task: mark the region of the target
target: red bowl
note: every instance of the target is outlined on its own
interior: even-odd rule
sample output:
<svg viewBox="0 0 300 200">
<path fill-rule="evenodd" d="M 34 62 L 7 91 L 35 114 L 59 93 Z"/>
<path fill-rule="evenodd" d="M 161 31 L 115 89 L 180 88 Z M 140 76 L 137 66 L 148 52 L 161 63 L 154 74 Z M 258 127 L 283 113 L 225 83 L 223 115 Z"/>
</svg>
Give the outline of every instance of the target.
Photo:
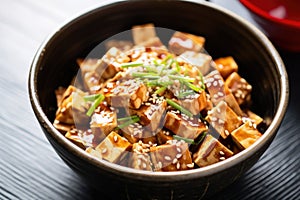
<svg viewBox="0 0 300 200">
<path fill-rule="evenodd" d="M 300 1 L 296 0 L 271 0 L 267 1 L 259 0 L 239 0 L 250 12 L 253 18 L 264 31 L 265 33 L 270 39 L 274 44 L 283 49 L 291 51 L 295 51 L 300 52 Z"/>
</svg>

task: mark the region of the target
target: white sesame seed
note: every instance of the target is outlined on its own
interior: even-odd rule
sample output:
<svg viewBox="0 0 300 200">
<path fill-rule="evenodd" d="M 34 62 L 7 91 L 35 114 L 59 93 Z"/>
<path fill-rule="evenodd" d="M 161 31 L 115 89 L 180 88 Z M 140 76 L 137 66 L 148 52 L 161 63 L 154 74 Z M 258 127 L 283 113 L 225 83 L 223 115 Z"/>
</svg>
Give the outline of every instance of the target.
<svg viewBox="0 0 300 200">
<path fill-rule="evenodd" d="M 176 158 L 174 158 L 172 162 L 174 164 L 178 162 L 178 159 Z"/>
<path fill-rule="evenodd" d="M 104 147 L 101 152 L 103 154 L 105 154 L 107 151 L 106 147 L 105 149 Z"/>
<path fill-rule="evenodd" d="M 171 157 L 169 156 L 164 156 L 164 159 L 168 161 L 172 160 L 171 159 Z"/>
<path fill-rule="evenodd" d="M 225 157 L 221 157 L 219 158 L 221 161 L 225 160 Z"/>
<path fill-rule="evenodd" d="M 222 150 L 218 152 L 220 153 L 219 154 L 222 156 L 226 155 L 225 154 Z"/>
<path fill-rule="evenodd" d="M 116 142 L 118 141 L 118 137 L 115 135 L 113 138 L 115 143 Z"/>
<path fill-rule="evenodd" d="M 182 154 L 177 154 L 176 157 L 178 160 L 181 156 L 182 158 Z"/>
<path fill-rule="evenodd" d="M 226 133 L 224 134 L 228 136 L 230 134 L 228 130 L 223 131 Z"/>
<path fill-rule="evenodd" d="M 188 168 L 193 168 L 194 167 L 194 163 L 191 163 L 186 165 Z"/>
<path fill-rule="evenodd" d="M 177 170 L 181 169 L 180 168 L 180 163 L 178 161 L 176 165 Z"/>
</svg>

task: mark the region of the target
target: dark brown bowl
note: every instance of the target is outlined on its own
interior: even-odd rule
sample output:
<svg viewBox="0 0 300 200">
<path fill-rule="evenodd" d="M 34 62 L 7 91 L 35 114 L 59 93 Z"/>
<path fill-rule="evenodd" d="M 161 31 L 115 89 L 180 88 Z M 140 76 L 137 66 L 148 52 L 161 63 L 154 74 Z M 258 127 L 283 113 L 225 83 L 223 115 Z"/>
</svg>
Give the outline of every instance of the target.
<svg viewBox="0 0 300 200">
<path fill-rule="evenodd" d="M 151 1 L 123 1 L 102 3 L 97 7 L 75 17 L 55 31 L 40 47 L 32 63 L 29 79 L 29 91 L 31 103 L 36 116 L 47 138 L 61 158 L 85 180 L 98 188 L 99 193 L 118 199 L 122 198 L 135 199 L 201 199 L 217 192 L 229 185 L 255 164 L 271 143 L 281 123 L 287 108 L 289 92 L 288 87 L 288 79 L 283 62 L 274 47 L 260 31 L 250 24 L 236 15 L 222 8 L 210 3 L 190 0 L 186 1 L 165 1 L 159 0 Z M 124 167 L 93 158 L 68 140 L 58 131 L 52 125 L 55 116 L 56 102 L 54 91 L 59 85 L 67 86 L 77 72 L 76 58 L 85 56 L 96 45 L 105 39 L 122 31 L 129 30 L 133 25 L 152 22 L 157 26 L 201 35 L 207 38 L 206 49 L 214 58 L 230 55 L 234 56 L 240 67 L 239 72 L 253 85 L 253 111 L 271 122 L 264 134 L 254 145 L 238 154 L 222 162 L 194 170 L 175 172 L 148 172 Z"/>
</svg>

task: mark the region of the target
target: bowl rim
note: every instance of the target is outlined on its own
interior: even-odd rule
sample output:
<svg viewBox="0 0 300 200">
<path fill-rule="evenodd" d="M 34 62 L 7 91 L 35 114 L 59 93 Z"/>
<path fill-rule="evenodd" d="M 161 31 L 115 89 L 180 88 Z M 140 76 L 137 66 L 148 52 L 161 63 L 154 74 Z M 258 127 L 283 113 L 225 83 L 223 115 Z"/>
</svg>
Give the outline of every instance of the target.
<svg viewBox="0 0 300 200">
<path fill-rule="evenodd" d="M 124 177 L 132 179 L 159 181 L 174 181 L 189 180 L 207 176 L 218 173 L 235 165 L 245 160 L 250 157 L 267 143 L 273 139 L 282 121 L 286 111 L 288 103 L 289 95 L 288 76 L 283 62 L 274 46 L 264 34 L 252 24 L 236 14 L 222 7 L 210 2 L 194 0 L 175 0 L 178 2 L 186 2 L 211 8 L 228 16 L 242 25 L 255 35 L 256 35 L 258 40 L 260 40 L 269 52 L 273 59 L 280 76 L 280 96 L 278 109 L 270 125 L 261 138 L 253 145 L 230 158 L 220 162 L 201 168 L 190 170 L 170 172 L 153 172 L 141 170 L 137 170 L 132 168 L 126 167 L 103 160 L 98 159 L 87 153 L 82 149 L 70 141 L 53 126 L 52 122 L 48 119 L 41 106 L 37 92 L 37 79 L 39 71 L 39 64 L 43 58 L 44 52 L 48 45 L 60 32 L 65 27 L 70 26 L 82 18 L 94 12 L 98 12 L 109 7 L 119 4 L 133 3 L 139 1 L 113 0 L 106 0 L 68 19 L 49 35 L 40 46 L 34 57 L 30 68 L 28 82 L 30 102 L 33 110 L 40 124 L 47 132 L 43 132 L 53 138 L 64 148 L 76 156 L 95 166 L 114 174 Z M 155 0 L 159 2 L 161 0 Z"/>
<path fill-rule="evenodd" d="M 287 26 L 291 28 L 293 28 L 300 29 L 300 21 L 288 19 L 283 19 L 277 18 L 269 14 L 268 12 L 257 6 L 249 0 L 239 0 L 242 4 L 252 12 L 257 15 L 268 20 L 273 22 L 276 23 Z"/>
</svg>

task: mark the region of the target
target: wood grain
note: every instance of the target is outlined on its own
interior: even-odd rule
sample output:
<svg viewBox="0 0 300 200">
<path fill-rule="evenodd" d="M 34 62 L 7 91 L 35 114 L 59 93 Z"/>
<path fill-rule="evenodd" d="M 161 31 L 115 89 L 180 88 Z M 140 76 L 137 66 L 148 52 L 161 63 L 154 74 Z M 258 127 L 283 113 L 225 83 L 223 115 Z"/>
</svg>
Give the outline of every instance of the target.
<svg viewBox="0 0 300 200">
<path fill-rule="evenodd" d="M 80 179 L 56 154 L 44 136 L 39 126 L 31 108 L 28 95 L 27 82 L 30 64 L 35 52 L 40 44 L 48 34 L 61 23 L 76 13 L 99 3 L 97 0 L 51 0 L 42 1 L 30 0 L 1 0 L 0 13 L 0 102 L 1 107 L 0 124 L 0 199 L 101 199 L 106 199 L 101 194 L 101 188 L 97 191 L 88 187 Z M 287 68 L 290 77 L 291 93 L 290 103 L 287 114 L 274 141 L 256 165 L 226 190 L 216 195 L 213 199 L 299 199 L 300 183 L 300 152 L 300 98 L 298 88 L 300 81 L 297 77 L 297 68 L 299 64 L 299 54 L 280 51 Z M 226 7 L 248 19 L 248 13 L 234 0 L 227 0 Z M 221 0 L 212 2 L 220 4 Z"/>
</svg>

